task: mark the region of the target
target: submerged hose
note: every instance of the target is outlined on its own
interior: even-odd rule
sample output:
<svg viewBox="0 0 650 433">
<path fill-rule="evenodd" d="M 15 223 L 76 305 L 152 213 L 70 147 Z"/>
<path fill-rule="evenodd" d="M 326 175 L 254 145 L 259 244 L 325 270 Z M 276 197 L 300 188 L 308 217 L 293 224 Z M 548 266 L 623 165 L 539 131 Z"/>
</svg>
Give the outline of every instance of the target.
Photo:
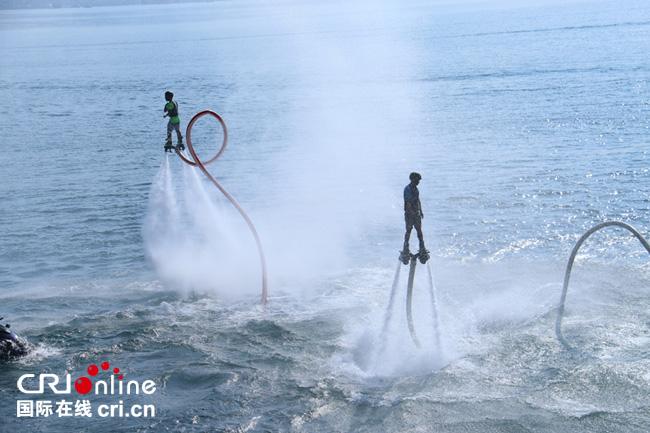
<svg viewBox="0 0 650 433">
<path fill-rule="evenodd" d="M 205 166 L 213 162 L 220 157 L 226 148 L 228 135 L 226 124 L 219 114 L 210 110 L 204 110 L 194 115 L 187 126 L 186 131 L 186 136 L 187 146 L 191 156 L 192 160 L 186 157 L 177 147 L 176 152 L 181 159 L 186 163 L 192 166 L 197 166 L 210 181 L 218 188 L 237 210 L 244 219 L 252 234 L 256 243 L 261 267 L 262 284 L 261 303 L 266 305 L 268 297 L 267 274 L 267 269 L 265 257 L 260 238 L 253 223 L 241 206 L 238 203 L 217 181 L 210 173 Z M 191 130 L 197 120 L 206 115 L 210 116 L 217 120 L 221 126 L 224 134 L 222 144 L 216 154 L 211 158 L 204 162 L 199 158 L 193 146 L 191 139 Z"/>
<path fill-rule="evenodd" d="M 566 298 L 567 294 L 570 277 L 574 261 L 581 246 L 593 233 L 609 226 L 615 226 L 623 228 L 631 232 L 641 243 L 648 253 L 650 253 L 650 245 L 646 240 L 635 228 L 628 224 L 617 221 L 607 221 L 594 226 L 582 235 L 575 245 L 571 253 L 566 269 L 565 273 L 562 293 L 557 311 L 558 311 L 555 328 L 556 337 L 565 348 L 570 349 L 571 347 L 563 336 L 561 327 L 564 314 Z"/>
</svg>

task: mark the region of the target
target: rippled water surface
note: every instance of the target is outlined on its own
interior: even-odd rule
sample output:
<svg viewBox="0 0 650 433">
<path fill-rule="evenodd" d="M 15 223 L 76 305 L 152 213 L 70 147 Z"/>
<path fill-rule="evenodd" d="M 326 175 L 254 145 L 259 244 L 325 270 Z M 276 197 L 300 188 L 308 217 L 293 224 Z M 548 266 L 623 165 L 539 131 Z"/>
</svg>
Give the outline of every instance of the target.
<svg viewBox="0 0 650 433">
<path fill-rule="evenodd" d="M 5 104 L 0 123 L 3 139 L 0 181 L 0 312 L 35 348 L 27 358 L 3 364 L 0 374 L 0 431 L 189 431 L 649 432 L 650 428 L 650 335 L 649 268 L 646 253 L 632 236 L 613 227 L 587 241 L 575 265 L 563 329 L 575 350 L 566 350 L 556 341 L 553 327 L 565 264 L 573 244 L 586 229 L 609 218 L 628 222 L 644 233 L 649 229 L 650 8 L 644 1 L 559 3 L 527 6 L 399 4 L 225 1 L 205 4 L 0 12 L 0 93 Z M 127 378 L 156 380 L 155 419 L 16 419 L 17 377 L 27 372 L 82 373 L 88 364 L 105 359 L 122 368 Z M 271 295 L 267 309 L 258 306 L 259 263 L 250 235 L 233 209 L 197 172 L 164 152 L 163 93 L 167 88 L 176 92 L 183 126 L 196 111 L 210 107 L 223 115 L 229 127 L 229 148 L 210 169 L 251 215 L 266 247 Z M 402 234 L 401 192 L 412 170 L 421 172 L 424 225 L 437 288 L 441 344 L 434 343 L 424 268 L 417 268 L 414 297 L 415 327 L 424 345 L 418 350 L 409 338 L 404 311 L 405 267 L 386 338 L 380 336 Z M 202 156 L 214 151 L 221 132 L 202 119 L 192 135 Z"/>
</svg>

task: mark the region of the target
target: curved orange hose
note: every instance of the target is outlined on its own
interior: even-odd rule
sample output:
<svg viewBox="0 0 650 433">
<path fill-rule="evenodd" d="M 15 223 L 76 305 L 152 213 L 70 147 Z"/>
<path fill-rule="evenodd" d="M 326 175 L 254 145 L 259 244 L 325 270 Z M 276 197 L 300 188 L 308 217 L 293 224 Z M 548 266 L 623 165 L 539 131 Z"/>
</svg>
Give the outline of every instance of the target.
<svg viewBox="0 0 650 433">
<path fill-rule="evenodd" d="M 193 160 L 188 159 L 177 147 L 176 152 L 181 159 L 186 163 L 192 166 L 197 166 L 203 173 L 224 195 L 233 205 L 244 219 L 250 230 L 255 240 L 258 250 L 262 274 L 262 289 L 261 300 L 262 304 L 266 305 L 268 297 L 267 272 L 266 262 L 262 244 L 256 229 L 252 221 L 240 205 L 217 181 L 210 173 L 205 166 L 213 162 L 220 157 L 226 148 L 228 135 L 226 124 L 219 114 L 210 110 L 204 110 L 194 115 L 187 126 L 186 135 L 187 146 Z M 191 130 L 197 120 L 206 115 L 211 116 L 218 121 L 223 130 L 224 136 L 222 144 L 220 148 L 212 158 L 204 162 L 199 158 L 193 146 L 191 139 Z"/>
</svg>

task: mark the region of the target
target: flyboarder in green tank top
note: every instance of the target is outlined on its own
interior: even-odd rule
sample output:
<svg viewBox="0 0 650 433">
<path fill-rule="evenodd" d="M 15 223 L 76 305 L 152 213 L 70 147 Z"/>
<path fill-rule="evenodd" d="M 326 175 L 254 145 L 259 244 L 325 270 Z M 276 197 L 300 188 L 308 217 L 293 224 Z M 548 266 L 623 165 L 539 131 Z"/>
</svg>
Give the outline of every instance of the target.
<svg viewBox="0 0 650 433">
<path fill-rule="evenodd" d="M 171 135 L 173 130 L 175 130 L 177 135 L 177 150 L 184 150 L 183 139 L 180 129 L 180 119 L 178 113 L 178 104 L 173 99 L 173 93 L 169 91 L 165 91 L 165 97 L 166 103 L 164 107 L 164 117 L 170 117 L 167 126 L 167 136 L 165 146 L 165 152 L 171 152 L 173 148 Z"/>
</svg>

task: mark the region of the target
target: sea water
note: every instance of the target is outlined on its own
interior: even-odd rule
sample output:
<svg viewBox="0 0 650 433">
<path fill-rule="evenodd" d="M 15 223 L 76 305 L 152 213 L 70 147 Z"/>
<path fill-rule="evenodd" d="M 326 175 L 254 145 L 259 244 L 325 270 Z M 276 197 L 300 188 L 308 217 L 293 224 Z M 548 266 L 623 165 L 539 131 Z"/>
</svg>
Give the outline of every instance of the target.
<svg viewBox="0 0 650 433">
<path fill-rule="evenodd" d="M 617 218 L 649 234 L 650 7 L 643 1 L 445 3 L 441 2 L 290 2 L 220 1 L 215 3 L 0 12 L 0 77 L 2 149 L 0 165 L 0 311 L 35 348 L 28 358 L 4 365 L 0 372 L 0 431 L 226 431 L 647 432 L 650 428 L 648 256 L 632 236 L 615 228 L 593 236 L 578 256 L 568 297 L 564 333 L 579 351 L 565 352 L 554 338 L 553 326 L 566 258 L 581 233 L 598 222 Z M 121 366 L 127 379 L 157 381 L 155 419 L 16 419 L 17 377 L 28 372 L 82 373 L 88 364 L 106 359 Z M 214 109 L 226 119 L 230 139 L 224 155 L 208 168 L 247 210 L 260 232 L 269 263 L 270 305 L 259 308 L 259 264 L 250 233 L 230 204 L 198 173 L 162 150 L 167 125 L 161 113 L 167 88 L 176 94 L 183 128 L 199 109 Z M 436 280 L 441 346 L 434 345 L 424 266 L 416 276 L 414 319 L 424 349 L 415 349 L 406 329 L 404 275 L 387 341 L 378 341 L 403 234 L 402 193 L 410 171 L 420 171 L 425 233 Z M 192 135 L 201 157 L 214 153 L 222 137 L 219 128 L 201 119 Z"/>
</svg>

